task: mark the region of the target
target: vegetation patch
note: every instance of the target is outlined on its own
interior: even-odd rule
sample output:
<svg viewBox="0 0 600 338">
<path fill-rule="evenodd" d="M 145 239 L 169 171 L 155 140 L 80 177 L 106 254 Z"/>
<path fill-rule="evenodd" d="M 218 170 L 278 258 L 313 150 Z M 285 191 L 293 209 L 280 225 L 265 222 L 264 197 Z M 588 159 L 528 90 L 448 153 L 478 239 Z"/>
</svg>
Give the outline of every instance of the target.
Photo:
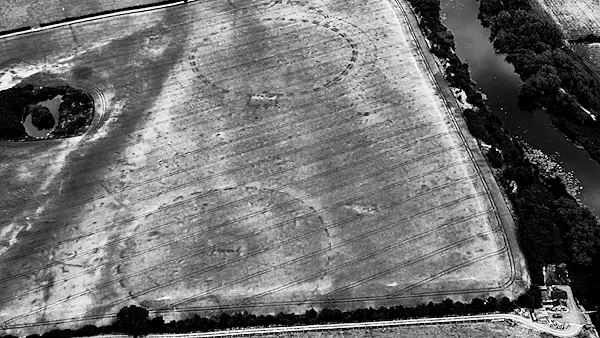
<svg viewBox="0 0 600 338">
<path fill-rule="evenodd" d="M 502 1 L 498 0 L 482 0 L 479 15 L 484 25 L 488 25 L 491 30 L 491 37 L 495 51 L 506 55 L 506 60 L 512 64 L 523 81 L 519 96 L 519 107 L 530 112 L 544 107 L 551 116 L 554 124 L 568 136 L 582 143 L 588 152 L 596 161 L 600 161 L 600 122 L 585 111 L 582 107 L 597 115 L 600 110 L 600 82 L 564 43 L 564 37 L 560 29 L 546 13 L 535 9 L 525 0 Z M 593 35 L 589 35 L 576 40 L 576 42 L 594 42 L 598 38 Z"/>
<path fill-rule="evenodd" d="M 49 87 L 35 87 L 31 85 L 17 86 L 0 92 L 0 139 L 7 140 L 29 140 L 33 138 L 28 135 L 23 124 L 28 115 L 31 115 L 31 123 L 39 130 L 52 129 L 47 138 L 61 138 L 81 135 L 87 130 L 93 118 L 94 106 L 93 98 L 86 92 L 69 86 Z M 38 103 L 55 98 L 59 95 L 63 97 L 58 110 L 58 120 L 56 120 L 48 108 Z"/>
<path fill-rule="evenodd" d="M 55 126 L 55 122 L 54 118 L 52 114 L 48 108 L 40 105 L 33 105 L 26 109 L 28 114 L 31 114 L 32 118 L 32 123 L 36 128 L 41 129 L 50 129 Z"/>
</svg>

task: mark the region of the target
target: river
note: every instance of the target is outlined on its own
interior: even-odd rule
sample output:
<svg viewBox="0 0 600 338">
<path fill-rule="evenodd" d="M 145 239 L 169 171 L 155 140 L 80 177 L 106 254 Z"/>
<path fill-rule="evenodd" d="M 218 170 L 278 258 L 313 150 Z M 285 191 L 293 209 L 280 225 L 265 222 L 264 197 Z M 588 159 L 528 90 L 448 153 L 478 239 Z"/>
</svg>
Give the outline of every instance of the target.
<svg viewBox="0 0 600 338">
<path fill-rule="evenodd" d="M 456 45 L 456 52 L 463 62 L 468 63 L 472 77 L 480 89 L 487 97 L 487 102 L 493 112 L 501 118 L 505 126 L 515 135 L 528 143 L 531 147 L 541 150 L 547 155 L 553 156 L 554 160 L 560 164 L 566 172 L 571 172 L 580 182 L 582 188 L 578 197 L 584 205 L 588 206 L 596 215 L 600 216 L 600 164 L 592 160 L 585 151 L 577 147 L 551 125 L 549 116 L 543 111 L 533 113 L 523 112 L 517 108 L 517 98 L 520 80 L 513 67 L 504 60 L 504 56 L 496 54 L 489 40 L 490 33 L 489 29 L 483 27 L 477 17 L 479 2 L 475 0 L 441 0 L 441 8 L 444 18 L 443 23 L 454 33 Z"/>
</svg>

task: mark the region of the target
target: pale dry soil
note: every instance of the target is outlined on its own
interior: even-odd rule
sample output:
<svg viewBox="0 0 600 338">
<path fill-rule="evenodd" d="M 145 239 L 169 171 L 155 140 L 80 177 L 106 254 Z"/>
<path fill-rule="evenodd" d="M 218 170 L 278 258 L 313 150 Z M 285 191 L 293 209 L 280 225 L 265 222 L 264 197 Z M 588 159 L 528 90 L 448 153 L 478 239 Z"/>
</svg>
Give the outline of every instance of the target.
<svg viewBox="0 0 600 338">
<path fill-rule="evenodd" d="M 25 27 L 35 27 L 41 24 L 56 22 L 68 18 L 79 17 L 92 14 L 121 9 L 135 6 L 155 4 L 161 2 L 161 0 L 88 0 L 83 1 L 79 0 L 0 0 L 0 31 L 5 31 Z"/>
<path fill-rule="evenodd" d="M 528 281 L 518 248 L 508 240 L 495 209 L 507 209 L 488 195 L 489 171 L 468 134 L 465 143 L 454 119 L 461 116 L 455 105 L 447 109 L 401 11 L 388 0 L 236 1 L 199 1 L 159 11 L 102 20 L 0 41 L 0 86 L 6 87 L 22 81 L 42 84 L 62 80 L 99 89 L 95 104 L 106 107 L 105 117 L 89 135 L 64 140 L 2 144 L 0 215 L 0 319 L 13 333 L 38 333 L 53 327 L 72 327 L 88 323 L 105 324 L 123 305 L 138 304 L 164 315 L 168 321 L 194 311 L 207 316 L 221 311 L 246 310 L 257 313 L 302 312 L 309 308 L 336 307 L 341 309 L 422 302 L 450 297 L 464 301 L 489 295 L 514 297 Z"/>
<path fill-rule="evenodd" d="M 545 11 L 549 13 L 562 29 L 567 39 L 576 39 L 592 33 L 598 35 L 600 34 L 600 3 L 596 0 L 537 0 L 537 2 Z"/>
<path fill-rule="evenodd" d="M 390 328 L 366 329 L 332 331 L 297 333 L 269 335 L 264 335 L 264 337 L 291 338 L 394 338 L 398 337 L 417 338 L 545 338 L 552 337 L 516 324 L 500 322 L 492 323 L 481 323 L 449 324 L 414 326 Z"/>
</svg>

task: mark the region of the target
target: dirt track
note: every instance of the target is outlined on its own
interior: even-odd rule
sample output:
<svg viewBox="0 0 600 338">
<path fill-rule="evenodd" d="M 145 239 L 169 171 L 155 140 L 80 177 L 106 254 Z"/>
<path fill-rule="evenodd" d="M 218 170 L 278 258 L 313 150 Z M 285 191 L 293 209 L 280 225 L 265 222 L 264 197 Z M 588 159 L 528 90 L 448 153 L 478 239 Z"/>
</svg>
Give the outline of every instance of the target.
<svg viewBox="0 0 600 338">
<path fill-rule="evenodd" d="M 246 309 L 257 312 L 300 311 L 308 307 L 335 306 L 346 308 L 417 302 L 451 296 L 457 300 L 493 294 L 511 295 L 522 288 L 521 262 L 514 262 L 486 186 L 464 142 L 452 115 L 439 96 L 403 14 L 388 1 L 256 1 L 250 7 L 247 1 L 194 2 L 188 6 L 95 22 L 0 42 L 0 48 L 14 52 L 0 60 L 0 78 L 12 81 L 43 71 L 31 79 L 43 83 L 53 78 L 90 83 L 104 91 L 108 113 L 94 134 L 81 139 L 3 146 L 2 184 L 10 188 L 0 202 L 0 230 L 20 235 L 5 243 L 0 262 L 0 320 L 13 327 L 26 327 L 28 323 L 59 321 L 80 316 L 102 316 L 134 302 L 175 317 L 185 308 L 209 313 L 230 309 Z"/>
</svg>

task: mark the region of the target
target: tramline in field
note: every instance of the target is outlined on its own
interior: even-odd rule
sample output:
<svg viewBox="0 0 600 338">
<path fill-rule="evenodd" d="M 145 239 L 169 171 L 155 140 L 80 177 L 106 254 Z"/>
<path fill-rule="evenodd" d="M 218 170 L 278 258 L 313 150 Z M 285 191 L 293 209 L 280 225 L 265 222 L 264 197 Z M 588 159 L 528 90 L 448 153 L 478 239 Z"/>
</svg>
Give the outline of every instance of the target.
<svg viewBox="0 0 600 338">
<path fill-rule="evenodd" d="M 0 40 L 0 48 L 9 52 L 0 56 L 2 87 L 22 82 L 40 84 L 65 82 L 92 89 L 102 119 L 85 135 L 63 140 L 2 144 L 5 161 L 0 162 L 1 184 L 9 188 L 0 201 L 0 229 L 8 240 L 0 246 L 0 322 L 19 333 L 106 321 L 123 306 L 136 303 L 168 318 L 183 317 L 192 311 L 206 314 L 243 310 L 258 313 L 299 312 L 314 307 L 350 308 L 417 303 L 449 297 L 466 301 L 478 297 L 519 294 L 527 285 L 527 277 L 509 213 L 474 139 L 465 131 L 456 102 L 447 102 L 447 90 L 419 32 L 409 7 L 403 1 L 213 1 L 198 1 L 159 10 L 121 16 Z"/>
</svg>

